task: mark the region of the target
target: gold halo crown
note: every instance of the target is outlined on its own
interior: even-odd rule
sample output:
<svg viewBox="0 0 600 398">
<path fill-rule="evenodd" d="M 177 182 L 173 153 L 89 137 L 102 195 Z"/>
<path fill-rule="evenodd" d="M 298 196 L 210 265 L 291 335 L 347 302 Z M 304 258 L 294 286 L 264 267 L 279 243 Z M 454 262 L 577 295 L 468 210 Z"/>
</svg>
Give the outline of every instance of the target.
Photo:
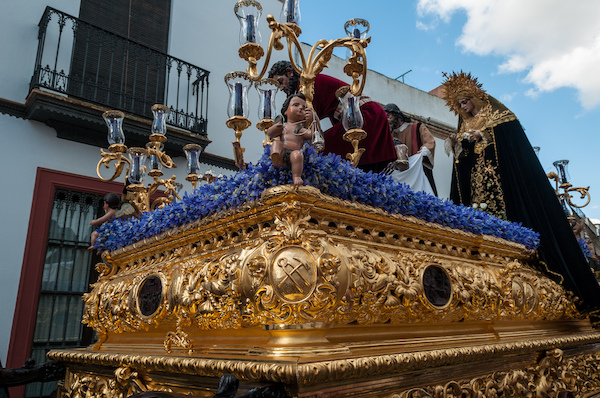
<svg viewBox="0 0 600 398">
<path fill-rule="evenodd" d="M 487 94 L 482 88 L 482 84 L 477 82 L 477 78 L 473 77 L 470 73 L 465 73 L 462 71 L 459 73 L 453 72 L 450 74 L 443 73 L 446 80 L 443 84 L 443 89 L 442 90 L 444 94 L 443 99 L 446 99 L 446 105 L 453 110 L 455 114 L 459 115 L 460 108 L 458 104 L 458 100 L 464 98 L 477 98 L 483 102 L 487 102 Z"/>
</svg>

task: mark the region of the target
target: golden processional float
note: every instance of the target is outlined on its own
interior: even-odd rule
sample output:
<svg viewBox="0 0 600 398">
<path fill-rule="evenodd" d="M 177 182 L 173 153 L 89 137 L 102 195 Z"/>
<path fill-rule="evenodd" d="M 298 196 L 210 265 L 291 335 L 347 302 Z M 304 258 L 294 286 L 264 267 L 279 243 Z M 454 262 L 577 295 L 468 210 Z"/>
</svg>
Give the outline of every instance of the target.
<svg viewBox="0 0 600 398">
<path fill-rule="evenodd" d="M 139 219 L 112 222 L 100 238 L 104 261 L 97 265 L 100 277 L 86 297 L 84 320 L 99 336 L 96 344 L 87 348 L 50 351 L 49 359 L 66 364 L 68 374 L 58 390 L 61 397 L 194 396 L 233 396 L 238 388 L 248 396 L 331 397 L 533 397 L 600 396 L 599 334 L 576 308 L 572 297 L 560 286 L 528 264 L 535 253 L 528 244 L 498 233 L 501 229 L 519 228 L 503 221 L 482 227 L 484 232 L 453 227 L 462 214 L 465 226 L 473 228 L 481 213 L 409 191 L 402 193 L 384 189 L 386 184 L 344 162 L 312 152 L 306 155 L 311 186 L 296 187 L 280 183 L 267 166 L 249 166 L 235 175 L 202 185 L 195 193 L 169 204 L 176 194 L 156 204 L 157 210 L 149 212 L 149 192 L 159 185 L 170 188 L 174 181 L 158 179 L 162 174 L 150 172 L 155 181 L 146 188 L 133 177 L 143 169 L 139 155 L 149 155 L 168 168 L 172 161 L 161 154 L 162 137 L 153 136 L 146 152 L 138 148 L 125 162 L 123 142 L 102 154 L 101 164 L 115 163 L 115 177 L 126 168 L 135 207 L 144 212 Z M 291 62 L 293 47 L 299 52 L 302 89 L 311 100 L 314 77 L 326 66 L 334 47 L 344 46 L 353 52 L 344 71 L 352 78 L 351 95 L 360 95 L 365 80 L 367 39 L 358 35 L 331 41 L 318 41 L 306 59 L 298 42 L 297 1 L 284 0 L 284 24 L 267 17 L 271 33 L 265 64 L 259 74 L 256 64 L 265 53 L 255 41 L 261 5 L 252 0 L 240 0 L 235 7 L 246 43 L 240 47 L 240 55 L 249 62 L 248 72 L 233 73 L 230 126 L 235 132 L 234 151 L 239 167 L 245 167 L 240 139 L 248 125 L 244 94 L 252 81 L 265 92 L 263 78 L 273 49 L 282 50 L 281 38 L 287 40 Z M 347 157 L 354 162 L 360 155 L 360 125 L 346 135 L 356 151 Z M 446 223 L 427 221 L 418 215 L 426 201 Z M 393 211 L 377 203 L 393 200 L 400 206 L 421 206 L 418 212 Z M 190 148 L 191 180 L 197 182 L 197 148 Z M 260 130 L 273 123 L 269 113 L 265 113 Z M 364 20 L 351 21 L 364 27 Z"/>
</svg>

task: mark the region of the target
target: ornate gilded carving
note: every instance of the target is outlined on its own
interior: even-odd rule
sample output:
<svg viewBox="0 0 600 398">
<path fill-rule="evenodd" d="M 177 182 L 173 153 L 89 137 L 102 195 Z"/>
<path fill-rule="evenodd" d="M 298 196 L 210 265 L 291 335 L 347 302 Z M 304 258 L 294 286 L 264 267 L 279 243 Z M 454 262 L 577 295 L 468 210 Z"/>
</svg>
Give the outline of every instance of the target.
<svg viewBox="0 0 600 398">
<path fill-rule="evenodd" d="M 343 202 L 344 215 L 340 216 L 341 205 L 336 200 L 307 189 L 278 189 L 264 196 L 263 202 L 244 209 L 242 213 L 231 212 L 221 223 L 207 221 L 166 235 L 166 243 L 172 238 L 183 244 L 166 246 L 159 242 L 142 243 L 127 252 L 106 255 L 102 275 L 89 294 L 83 296 L 86 303 L 84 319 L 103 338 L 110 334 L 155 329 L 162 324 L 177 325 L 177 329 L 165 331 L 165 350 L 180 346 L 189 350 L 197 344 L 188 335 L 190 330 L 236 329 L 266 325 L 291 325 L 321 323 L 329 325 L 403 323 L 433 323 L 443 321 L 540 320 L 581 319 L 563 288 L 527 265 L 527 252 L 521 246 L 486 237 L 476 237 L 433 226 L 414 220 L 372 212 L 367 220 L 361 211 L 367 207 Z M 444 300 L 432 302 L 424 293 L 425 285 L 431 293 L 431 280 L 423 281 L 423 273 L 432 266 L 446 276 Z M 154 292 L 151 308 L 142 309 L 140 302 L 142 289 L 149 280 L 160 281 L 162 292 L 159 297 Z"/>
<path fill-rule="evenodd" d="M 114 371 L 114 377 L 110 378 L 90 373 L 73 373 L 69 372 L 66 377 L 65 390 L 62 396 L 66 398 L 125 398 L 131 395 L 143 392 L 148 391 L 148 387 L 141 376 L 139 372 L 129 366 L 121 366 Z"/>
<path fill-rule="evenodd" d="M 164 346 L 167 353 L 173 353 L 172 346 L 174 345 L 182 348 L 187 349 L 189 354 L 193 354 L 193 345 L 190 339 L 188 334 L 184 332 L 180 327 L 176 332 L 168 332 L 165 338 Z"/>
<path fill-rule="evenodd" d="M 485 397 L 559 397 L 561 393 L 569 392 L 576 396 L 585 396 L 589 393 L 600 391 L 600 373 L 597 368 L 600 363 L 600 355 L 588 355 L 571 358 L 566 361 L 563 357 L 563 351 L 559 349 L 553 349 L 547 351 L 537 364 L 523 369 L 515 369 L 462 381 L 451 381 L 444 384 L 411 389 L 398 394 L 391 394 L 389 398 L 418 398 Z"/>
<path fill-rule="evenodd" d="M 176 373 L 182 377 L 186 375 L 205 376 L 227 373 L 252 382 L 263 381 L 303 386 L 386 375 L 415 374 L 413 372 L 453 366 L 465 366 L 470 363 L 481 364 L 481 368 L 491 367 L 494 373 L 463 381 L 451 381 L 466 391 L 486 391 L 482 386 L 508 386 L 507 380 L 524 377 L 549 391 L 548 385 L 556 386 L 559 381 L 565 382 L 569 390 L 581 392 L 600 390 L 600 353 L 585 354 L 563 359 L 557 346 L 564 350 L 576 346 L 580 347 L 600 341 L 600 332 L 591 334 L 549 339 L 539 339 L 499 344 L 474 345 L 467 347 L 432 350 L 422 350 L 397 354 L 378 354 L 349 358 L 317 360 L 297 365 L 279 360 L 268 360 L 232 359 L 224 361 L 217 358 L 160 356 L 156 355 L 139 355 L 67 350 L 54 350 L 49 353 L 49 359 L 74 365 L 83 364 L 91 368 L 106 367 L 120 368 L 124 362 L 132 369 L 144 369 L 144 374 L 165 373 Z M 535 364 L 521 368 L 514 365 L 507 369 L 497 373 L 494 363 L 501 364 L 503 358 L 510 358 L 525 354 L 547 351 L 546 356 Z M 427 393 L 426 397 L 442 397 L 435 392 L 442 391 L 449 382 L 443 384 L 408 388 L 395 397 L 411 397 L 420 392 Z M 156 391 L 157 387 L 146 381 L 138 376 L 138 382 Z M 68 374 L 65 385 L 74 385 Z"/>
<path fill-rule="evenodd" d="M 144 317 L 137 306 L 125 305 L 145 280 L 146 276 L 96 284 L 104 287 L 100 293 L 96 289 L 86 297 L 86 322 L 97 318 L 112 331 L 124 331 L 154 324 L 165 317 L 187 317 L 203 328 L 236 328 L 256 325 L 261 323 L 330 322 L 341 324 L 357 321 L 361 323 L 414 322 L 467 319 L 472 320 L 499 319 L 562 319 L 577 316 L 573 306 L 558 285 L 517 261 L 505 264 L 506 269 L 462 262 L 451 261 L 423 253 L 400 252 L 396 254 L 368 250 L 357 245 L 339 245 L 324 236 L 302 245 L 282 245 L 293 233 L 295 227 L 287 231 L 288 236 L 276 234 L 256 247 L 251 246 L 241 253 L 218 256 L 204 261 L 190 260 L 174 265 L 165 285 L 169 285 L 168 300 L 170 312 Z M 422 272 L 432 264 L 447 272 L 452 288 L 451 305 L 432 305 L 423 294 Z M 90 298 L 99 298 L 96 306 Z M 240 303 L 251 308 L 240 309 Z M 243 313 L 255 315 L 242 317 Z"/>
</svg>

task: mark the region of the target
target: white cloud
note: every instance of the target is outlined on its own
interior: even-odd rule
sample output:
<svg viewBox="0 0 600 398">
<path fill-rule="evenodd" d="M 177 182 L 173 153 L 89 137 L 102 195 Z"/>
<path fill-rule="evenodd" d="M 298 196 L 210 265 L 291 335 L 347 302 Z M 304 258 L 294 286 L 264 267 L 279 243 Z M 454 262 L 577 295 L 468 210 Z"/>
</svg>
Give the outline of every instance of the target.
<svg viewBox="0 0 600 398">
<path fill-rule="evenodd" d="M 527 95 L 533 95 L 563 87 L 570 87 L 577 90 L 581 104 L 587 109 L 600 105 L 600 75 L 597 71 L 600 66 L 600 0 L 579 0 L 575 1 L 549 0 L 418 0 L 418 11 L 421 18 L 430 17 L 448 22 L 456 12 L 465 12 L 467 19 L 457 43 L 464 51 L 483 56 L 490 55 L 497 55 L 505 57 L 505 62 L 499 66 L 499 72 L 528 72 L 524 80 L 534 86 Z"/>
<path fill-rule="evenodd" d="M 541 92 L 535 89 L 527 89 L 525 93 L 526 96 L 532 98 L 538 98 Z"/>
<path fill-rule="evenodd" d="M 506 104 L 511 102 L 513 98 L 514 98 L 519 94 L 515 92 L 512 93 L 506 93 L 499 96 L 501 97 L 497 98 L 503 103 Z"/>
<path fill-rule="evenodd" d="M 437 23 L 435 22 L 429 23 L 431 24 L 426 24 L 423 22 L 418 20 L 416 23 L 416 28 L 419 30 L 428 31 L 436 28 L 437 27 Z"/>
</svg>

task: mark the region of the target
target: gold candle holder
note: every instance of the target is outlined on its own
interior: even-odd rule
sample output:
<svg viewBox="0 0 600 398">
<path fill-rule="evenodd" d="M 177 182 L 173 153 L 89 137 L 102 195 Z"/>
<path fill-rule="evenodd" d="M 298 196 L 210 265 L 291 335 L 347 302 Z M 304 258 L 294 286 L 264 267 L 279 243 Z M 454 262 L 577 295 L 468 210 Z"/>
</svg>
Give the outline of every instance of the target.
<svg viewBox="0 0 600 398">
<path fill-rule="evenodd" d="M 234 152 L 235 162 L 236 165 L 240 170 L 245 168 L 245 163 L 243 157 L 243 153 L 245 152 L 245 148 L 242 147 L 240 142 L 242 135 L 243 130 L 247 129 L 251 124 L 250 120 L 243 116 L 234 116 L 229 118 L 226 122 L 227 127 L 233 129 L 235 134 L 236 141 L 232 142 Z"/>
<path fill-rule="evenodd" d="M 346 159 L 350 161 L 356 168 L 359 162 L 361 157 L 365 150 L 365 148 L 359 148 L 359 141 L 366 138 L 367 134 L 364 130 L 360 129 L 350 129 L 343 135 L 343 139 L 348 142 L 350 142 L 353 147 L 353 153 L 346 154 Z"/>
</svg>

